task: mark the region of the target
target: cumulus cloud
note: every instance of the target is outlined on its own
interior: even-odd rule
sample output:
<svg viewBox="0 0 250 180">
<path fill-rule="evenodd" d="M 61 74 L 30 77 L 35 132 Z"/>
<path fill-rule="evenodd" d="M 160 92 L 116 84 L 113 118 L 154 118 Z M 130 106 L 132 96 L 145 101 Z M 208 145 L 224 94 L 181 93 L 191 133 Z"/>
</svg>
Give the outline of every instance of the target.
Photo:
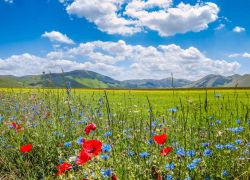
<svg viewBox="0 0 250 180">
<path fill-rule="evenodd" d="M 236 26 L 233 30 L 233 32 L 238 33 L 245 32 L 245 28 L 238 26 Z"/>
<path fill-rule="evenodd" d="M 73 2 L 68 4 L 66 7 L 68 14 L 72 14 L 82 18 L 84 18 L 96 25 L 98 29 L 109 34 L 131 35 L 148 29 L 156 31 L 162 36 L 170 36 L 178 33 L 197 32 L 207 29 L 209 24 L 217 20 L 219 9 L 215 3 L 198 3 L 195 5 L 181 3 L 174 7 L 172 0 L 149 0 L 145 1 L 141 0 L 133 0 L 129 1 L 123 0 L 73 0 Z"/>
<path fill-rule="evenodd" d="M 85 43 L 81 43 L 79 46 L 62 51 L 55 51 L 48 53 L 44 58 L 29 54 L 16 55 L 5 59 L 0 60 L 0 74 L 11 74 L 20 76 L 30 74 L 40 74 L 44 71 L 49 72 L 61 72 L 61 69 L 68 71 L 79 69 L 92 70 L 112 77 L 119 80 L 153 78 L 159 79 L 169 77 L 172 72 L 176 78 L 197 79 L 209 74 L 216 74 L 229 75 L 234 73 L 241 65 L 237 62 L 228 62 L 224 60 L 218 60 L 207 57 L 195 47 L 191 47 L 184 49 L 174 44 L 154 46 L 130 45 L 121 40 L 116 42 L 110 42 L 96 41 Z"/>
<path fill-rule="evenodd" d="M 217 16 L 219 9 L 216 4 L 212 3 L 201 4 L 197 4 L 193 6 L 189 4 L 180 3 L 177 7 L 173 8 L 163 8 L 158 11 L 154 11 L 150 12 L 142 6 L 137 5 L 137 3 L 142 1 L 137 0 L 133 0 L 126 8 L 126 14 L 134 18 L 138 19 L 143 26 L 156 31 L 162 36 L 169 36 L 174 35 L 178 33 L 185 33 L 190 31 L 197 32 L 201 31 L 208 28 L 208 24 L 215 21 L 219 17 Z"/>
<path fill-rule="evenodd" d="M 119 10 L 123 2 L 123 0 L 90 0 L 92 1 L 86 0 L 74 0 L 72 4 L 68 5 L 66 9 L 69 14 L 76 14 L 77 16 L 86 18 L 87 20 L 96 24 L 100 30 L 106 32 L 110 34 L 120 34 L 124 35 L 129 34 L 133 34 L 141 30 L 137 27 L 136 23 L 137 22 L 132 20 L 128 20 L 122 17 L 118 14 L 118 10 Z"/>
<path fill-rule="evenodd" d="M 244 52 L 246 53 L 238 54 L 240 53 L 230 54 L 229 57 L 232 58 L 250 58 L 250 53 Z"/>
<path fill-rule="evenodd" d="M 67 44 L 75 44 L 73 40 L 68 37 L 68 36 L 57 31 L 52 31 L 50 32 L 45 32 L 42 36 L 42 37 L 47 38 L 52 42 L 57 42 Z"/>
</svg>

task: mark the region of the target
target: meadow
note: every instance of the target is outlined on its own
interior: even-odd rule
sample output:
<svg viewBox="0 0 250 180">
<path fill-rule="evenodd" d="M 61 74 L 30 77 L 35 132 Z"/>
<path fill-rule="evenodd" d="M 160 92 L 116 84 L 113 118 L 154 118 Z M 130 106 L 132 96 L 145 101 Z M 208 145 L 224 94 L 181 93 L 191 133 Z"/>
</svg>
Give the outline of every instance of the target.
<svg viewBox="0 0 250 180">
<path fill-rule="evenodd" d="M 68 88 L 64 89 L 0 89 L 0 179 L 99 179 L 119 179 L 124 180 L 140 179 L 144 180 L 151 179 L 159 180 L 164 179 L 170 180 L 175 179 L 185 180 L 196 179 L 250 179 L 249 159 L 250 89 L 172 90 L 95 90 L 73 89 Z"/>
</svg>

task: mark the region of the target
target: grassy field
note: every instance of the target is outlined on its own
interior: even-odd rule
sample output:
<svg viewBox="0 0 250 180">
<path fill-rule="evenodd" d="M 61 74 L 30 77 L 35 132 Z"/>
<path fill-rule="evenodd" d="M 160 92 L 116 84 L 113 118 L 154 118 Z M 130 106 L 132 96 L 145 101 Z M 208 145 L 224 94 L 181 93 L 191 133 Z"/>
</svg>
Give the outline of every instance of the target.
<svg viewBox="0 0 250 180">
<path fill-rule="evenodd" d="M 0 179 L 118 179 L 168 179 L 246 179 L 250 176 L 249 157 L 250 90 L 245 89 L 237 90 L 233 89 L 223 90 L 218 89 L 210 90 L 180 90 L 176 91 L 168 90 L 155 91 L 145 90 L 77 90 L 69 89 L 0 89 Z"/>
</svg>

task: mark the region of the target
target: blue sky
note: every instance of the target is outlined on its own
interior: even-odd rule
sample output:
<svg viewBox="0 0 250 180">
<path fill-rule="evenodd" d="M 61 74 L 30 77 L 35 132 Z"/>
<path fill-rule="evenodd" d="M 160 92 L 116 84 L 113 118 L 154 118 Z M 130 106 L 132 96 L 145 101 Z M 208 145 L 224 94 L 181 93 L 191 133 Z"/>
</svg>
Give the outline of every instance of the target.
<svg viewBox="0 0 250 180">
<path fill-rule="evenodd" d="M 167 78 L 172 71 L 179 78 L 184 78 L 190 75 L 189 79 L 196 79 L 211 73 L 225 75 L 250 73 L 250 17 L 249 13 L 250 1 L 222 0 L 199 1 L 191 0 L 150 0 L 146 1 L 138 0 L 93 0 L 93 5 L 85 0 L 0 0 L 0 74 L 11 74 L 16 75 L 39 74 L 43 71 L 51 71 L 58 72 L 62 67 L 66 71 L 77 69 L 93 70 L 118 79 L 149 78 Z M 137 53 L 139 45 L 142 49 Z M 31 68 L 36 65 L 41 68 Z"/>
</svg>

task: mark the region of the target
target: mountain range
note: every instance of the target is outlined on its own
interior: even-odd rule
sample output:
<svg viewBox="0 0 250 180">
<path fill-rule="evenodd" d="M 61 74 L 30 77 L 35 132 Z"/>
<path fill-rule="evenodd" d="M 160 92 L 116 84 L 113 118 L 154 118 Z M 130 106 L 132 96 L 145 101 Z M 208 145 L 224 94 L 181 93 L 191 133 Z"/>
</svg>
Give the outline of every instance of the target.
<svg viewBox="0 0 250 180">
<path fill-rule="evenodd" d="M 0 87 L 14 88 L 17 87 L 56 87 L 60 88 L 65 87 L 67 82 L 71 81 L 71 87 L 74 88 L 172 88 L 172 83 L 175 88 L 189 88 L 222 87 L 250 87 L 250 74 L 242 75 L 237 74 L 230 76 L 215 75 L 211 74 L 204 77 L 196 81 L 192 81 L 184 79 L 176 79 L 168 78 L 157 80 L 153 79 L 133 80 L 119 81 L 92 71 L 80 70 L 75 70 L 75 71 L 60 73 L 53 73 L 38 75 L 29 75 L 20 77 L 9 75 L 0 75 Z"/>
</svg>

